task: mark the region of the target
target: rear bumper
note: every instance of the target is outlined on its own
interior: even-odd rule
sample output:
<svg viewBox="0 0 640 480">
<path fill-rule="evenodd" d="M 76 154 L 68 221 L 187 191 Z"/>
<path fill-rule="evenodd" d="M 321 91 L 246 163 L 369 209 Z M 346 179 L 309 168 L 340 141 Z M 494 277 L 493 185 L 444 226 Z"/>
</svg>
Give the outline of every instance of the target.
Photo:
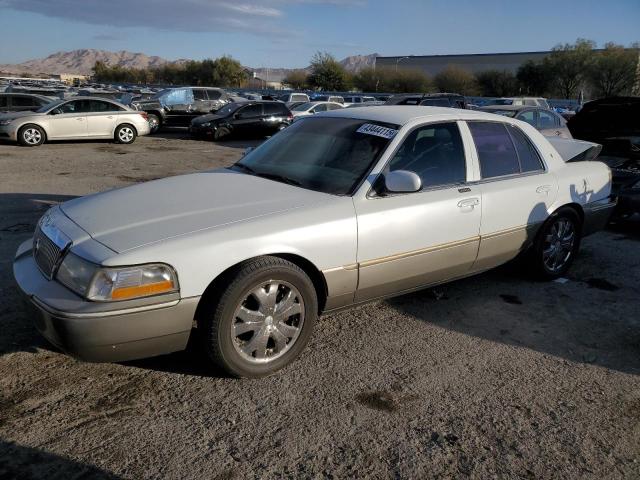
<svg viewBox="0 0 640 480">
<path fill-rule="evenodd" d="M 40 333 L 52 344 L 69 354 L 82 360 L 94 362 L 118 362 L 165 354 L 185 349 L 190 335 L 199 297 L 184 299 L 157 299 L 159 303 L 134 306 L 115 303 L 109 304 L 86 301 L 64 287 L 56 281 L 45 278 L 36 265 L 30 250 L 22 244 L 13 265 L 14 277 L 26 302 L 28 315 Z"/>
<path fill-rule="evenodd" d="M 611 196 L 610 197 L 586 204 L 583 207 L 584 215 L 583 236 L 589 235 L 604 228 L 609 221 L 617 205 L 617 200 Z"/>
</svg>

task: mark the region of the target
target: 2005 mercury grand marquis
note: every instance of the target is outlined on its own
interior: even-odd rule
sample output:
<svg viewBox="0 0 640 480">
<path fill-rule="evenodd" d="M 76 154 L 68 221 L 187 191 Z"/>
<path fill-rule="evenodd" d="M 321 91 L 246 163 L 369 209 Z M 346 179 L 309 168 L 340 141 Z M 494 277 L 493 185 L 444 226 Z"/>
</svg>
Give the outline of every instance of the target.
<svg viewBox="0 0 640 480">
<path fill-rule="evenodd" d="M 568 162 L 571 150 L 598 152 L 598 146 L 584 142 L 554 146 L 527 123 L 482 112 L 428 107 L 384 106 L 326 112 L 297 122 L 252 151 L 230 168 L 168 178 L 72 200 L 50 209 L 39 222 L 33 238 L 20 246 L 14 262 L 14 276 L 33 307 L 37 327 L 49 341 L 75 356 L 92 361 L 120 361 L 184 350 L 192 331 L 197 334 L 212 361 L 236 376 L 263 376 L 285 366 L 303 351 L 319 314 L 369 300 L 391 296 L 485 271 L 526 252 L 533 272 L 550 279 L 564 274 L 577 252 L 581 237 L 605 225 L 615 202 L 610 196 L 610 170 L 598 161 Z"/>
</svg>

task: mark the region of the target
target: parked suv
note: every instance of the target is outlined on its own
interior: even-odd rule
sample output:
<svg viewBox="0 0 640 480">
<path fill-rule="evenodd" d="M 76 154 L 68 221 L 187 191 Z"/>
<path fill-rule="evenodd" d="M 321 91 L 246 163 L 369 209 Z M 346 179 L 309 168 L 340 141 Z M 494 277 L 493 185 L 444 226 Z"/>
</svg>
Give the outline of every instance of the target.
<svg viewBox="0 0 640 480">
<path fill-rule="evenodd" d="M 133 101 L 131 105 L 134 109 L 145 111 L 148 115 L 152 134 L 164 126 L 177 126 L 188 127 L 193 119 L 200 115 L 216 111 L 232 100 L 224 90 L 218 88 L 198 87 L 182 87 L 162 90 L 149 99 Z"/>
<path fill-rule="evenodd" d="M 490 101 L 486 106 L 493 105 L 503 105 L 526 106 L 536 106 L 541 107 L 546 109 L 550 109 L 550 106 L 545 98 L 537 97 L 506 97 L 502 98 L 498 98 Z"/>
<path fill-rule="evenodd" d="M 297 93 L 293 93 L 285 94 L 278 97 L 278 100 L 285 103 L 298 102 L 309 102 L 310 100 L 309 96 L 304 93 Z"/>
<path fill-rule="evenodd" d="M 45 105 L 54 101 L 54 99 L 41 95 L 10 93 L 0 93 L 0 113 L 24 111 L 34 111 Z"/>
<path fill-rule="evenodd" d="M 192 120 L 189 130 L 192 135 L 198 137 L 210 137 L 217 141 L 233 136 L 237 136 L 258 138 L 271 135 L 291 124 L 293 117 L 291 112 L 284 103 L 276 101 L 248 101 L 230 103 L 213 114 L 202 115 Z"/>
<path fill-rule="evenodd" d="M 407 105 L 432 106 L 456 108 L 460 108 L 464 109 L 467 107 L 466 98 L 460 94 L 450 93 L 436 93 L 434 94 L 409 94 L 395 95 L 391 97 L 386 101 L 385 105 Z"/>
</svg>

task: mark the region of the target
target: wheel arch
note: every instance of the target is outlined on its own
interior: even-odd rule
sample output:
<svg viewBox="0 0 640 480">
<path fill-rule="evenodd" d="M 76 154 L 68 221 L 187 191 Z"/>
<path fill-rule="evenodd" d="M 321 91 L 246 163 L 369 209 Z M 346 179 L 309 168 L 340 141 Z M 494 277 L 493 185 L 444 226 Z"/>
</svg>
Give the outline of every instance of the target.
<svg viewBox="0 0 640 480">
<path fill-rule="evenodd" d="M 585 216 L 583 206 L 578 203 L 574 202 L 570 202 L 559 206 L 551 212 L 551 216 L 552 215 L 564 208 L 568 208 L 573 210 L 577 214 L 581 224 L 581 226 L 584 225 Z"/>
<path fill-rule="evenodd" d="M 297 254 L 289 253 L 271 253 L 248 258 L 229 267 L 214 278 L 209 284 L 205 290 L 196 309 L 195 318 L 197 324 L 199 324 L 205 312 L 218 301 L 224 284 L 239 270 L 244 263 L 262 257 L 276 257 L 291 262 L 300 268 L 308 275 L 314 286 L 318 301 L 318 313 L 320 314 L 324 309 L 328 293 L 328 289 L 325 277 L 321 271 L 309 260 Z"/>
<path fill-rule="evenodd" d="M 36 126 L 43 130 L 44 134 L 45 132 L 45 137 L 44 141 L 47 141 L 49 138 L 49 134 L 48 130 L 43 124 L 39 123 L 36 121 L 25 121 L 25 122 L 18 126 L 16 130 L 18 136 L 22 129 L 31 125 Z"/>
</svg>

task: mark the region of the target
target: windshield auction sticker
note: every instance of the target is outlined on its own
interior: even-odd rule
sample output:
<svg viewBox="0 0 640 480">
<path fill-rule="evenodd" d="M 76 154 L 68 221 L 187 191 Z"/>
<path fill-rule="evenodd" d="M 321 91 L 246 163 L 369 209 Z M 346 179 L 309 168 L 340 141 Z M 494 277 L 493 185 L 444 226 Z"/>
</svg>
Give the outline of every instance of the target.
<svg viewBox="0 0 640 480">
<path fill-rule="evenodd" d="M 362 125 L 357 131 L 357 133 L 362 133 L 381 137 L 387 139 L 391 139 L 397 134 L 398 130 L 367 123 Z"/>
</svg>

